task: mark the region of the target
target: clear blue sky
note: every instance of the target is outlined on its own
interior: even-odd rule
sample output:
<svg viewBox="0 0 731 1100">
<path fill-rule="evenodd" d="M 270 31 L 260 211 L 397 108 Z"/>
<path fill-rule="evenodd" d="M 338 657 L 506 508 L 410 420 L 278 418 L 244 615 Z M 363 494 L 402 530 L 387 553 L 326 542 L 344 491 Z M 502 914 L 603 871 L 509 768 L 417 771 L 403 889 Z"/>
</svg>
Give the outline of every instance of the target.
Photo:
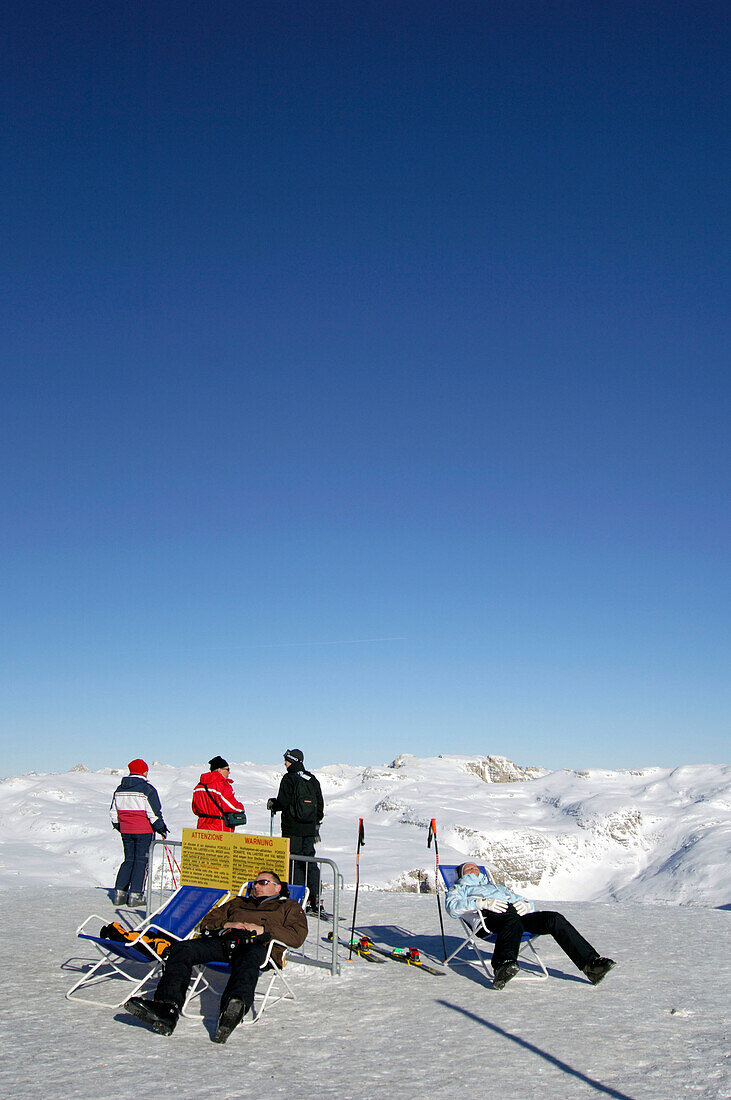
<svg viewBox="0 0 731 1100">
<path fill-rule="evenodd" d="M 554 768 L 728 761 L 729 703 L 729 438 L 727 4 L 713 3 L 396 2 L 41 3 L 29 0 L 8 14 L 2 94 L 2 481 L 1 774 L 122 764 L 135 755 L 186 765 L 220 753 L 232 760 L 274 761 L 296 744 L 311 763 L 387 761 L 398 753 L 497 753 Z"/>
</svg>

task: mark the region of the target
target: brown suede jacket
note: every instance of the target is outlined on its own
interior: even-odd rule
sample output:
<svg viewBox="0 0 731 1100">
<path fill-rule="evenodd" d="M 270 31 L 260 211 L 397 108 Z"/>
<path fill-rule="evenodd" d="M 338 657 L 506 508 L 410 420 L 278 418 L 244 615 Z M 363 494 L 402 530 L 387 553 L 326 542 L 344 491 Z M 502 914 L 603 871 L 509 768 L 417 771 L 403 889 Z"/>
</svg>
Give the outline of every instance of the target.
<svg viewBox="0 0 731 1100">
<path fill-rule="evenodd" d="M 260 924 L 272 939 L 279 940 L 293 948 L 300 947 L 305 941 L 308 930 L 307 918 L 301 906 L 293 900 L 277 896 L 263 900 L 259 905 L 253 898 L 236 897 L 209 912 L 201 922 L 200 929 L 220 929 L 228 922 L 240 922 Z M 277 965 L 282 966 L 283 949 L 275 945 L 271 953 Z"/>
</svg>

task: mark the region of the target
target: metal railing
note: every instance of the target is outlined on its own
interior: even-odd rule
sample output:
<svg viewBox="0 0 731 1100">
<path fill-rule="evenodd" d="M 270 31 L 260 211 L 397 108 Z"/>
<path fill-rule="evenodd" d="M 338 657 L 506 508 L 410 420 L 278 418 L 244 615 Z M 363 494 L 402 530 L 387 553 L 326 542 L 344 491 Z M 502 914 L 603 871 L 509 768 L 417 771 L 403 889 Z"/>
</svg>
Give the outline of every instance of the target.
<svg viewBox="0 0 731 1100">
<path fill-rule="evenodd" d="M 323 921 L 318 913 L 308 914 L 310 930 L 304 945 L 299 949 L 289 949 L 287 953 L 290 960 L 329 970 L 334 977 L 340 974 L 340 963 L 338 955 L 338 926 L 340 906 L 340 895 L 343 885 L 343 878 L 336 863 L 330 859 L 297 855 L 290 858 L 290 875 L 306 880 L 307 867 L 303 866 L 298 876 L 293 864 L 318 864 L 321 878 L 321 888 L 332 889 L 332 914 L 334 935 L 331 943 L 323 935 Z M 146 910 L 148 914 L 160 908 L 180 884 L 180 858 L 183 842 L 155 838 L 150 848 L 146 886 Z"/>
<path fill-rule="evenodd" d="M 325 858 L 297 855 L 290 857 L 290 872 L 293 882 L 297 879 L 306 880 L 307 864 L 317 864 L 320 871 L 320 892 L 326 885 L 322 879 L 323 869 L 328 868 L 332 874 L 332 923 L 333 933 L 332 943 L 323 939 L 322 930 L 322 920 L 319 913 L 319 905 L 317 912 L 309 915 L 311 924 L 315 924 L 314 937 L 315 955 L 307 954 L 301 957 L 300 952 L 288 951 L 288 957 L 316 966 L 329 969 L 334 977 L 340 973 L 340 963 L 338 953 L 338 928 L 340 904 L 340 892 L 343 885 L 343 878 L 335 861 Z M 305 952 L 313 946 L 308 935 L 308 940 L 300 951 Z M 304 865 L 298 877 L 295 865 L 300 863 Z M 320 956 L 329 956 L 329 962 Z"/>
</svg>

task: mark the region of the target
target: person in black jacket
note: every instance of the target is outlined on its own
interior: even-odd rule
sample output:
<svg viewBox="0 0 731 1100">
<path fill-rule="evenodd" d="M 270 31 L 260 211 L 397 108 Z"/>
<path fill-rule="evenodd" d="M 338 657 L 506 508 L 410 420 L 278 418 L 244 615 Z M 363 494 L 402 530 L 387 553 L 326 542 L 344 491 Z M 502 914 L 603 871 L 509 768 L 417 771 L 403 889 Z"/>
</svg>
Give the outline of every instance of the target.
<svg viewBox="0 0 731 1100">
<path fill-rule="evenodd" d="M 304 755 L 300 749 L 288 749 L 284 755 L 286 772 L 282 778 L 277 796 L 268 800 L 267 807 L 271 813 L 281 812 L 281 835 L 290 839 L 290 856 L 315 856 L 315 845 L 319 838 L 319 827 L 324 815 L 324 804 L 320 784 L 316 777 L 304 768 Z M 318 864 L 293 860 L 290 865 L 290 877 L 293 884 L 307 884 L 309 891 L 307 912 L 320 913 L 320 875 Z"/>
</svg>

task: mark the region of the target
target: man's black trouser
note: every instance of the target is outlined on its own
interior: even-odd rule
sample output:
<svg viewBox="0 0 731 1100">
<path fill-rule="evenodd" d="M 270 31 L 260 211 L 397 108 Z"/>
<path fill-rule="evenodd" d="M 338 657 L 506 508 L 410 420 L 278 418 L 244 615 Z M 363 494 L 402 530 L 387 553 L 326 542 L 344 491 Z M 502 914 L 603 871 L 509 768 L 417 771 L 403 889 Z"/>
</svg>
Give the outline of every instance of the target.
<svg viewBox="0 0 731 1100">
<path fill-rule="evenodd" d="M 156 1000 L 171 1002 L 182 1008 L 194 965 L 229 961 L 224 942 L 218 937 L 206 937 L 197 940 L 183 941 L 172 946 L 166 959 L 164 972 L 157 986 L 154 996 Z M 268 947 L 267 943 L 255 943 L 238 948 L 233 957 L 231 974 L 221 997 L 221 1012 L 232 998 L 242 999 L 247 1012 L 253 1003 L 254 993 L 262 964 Z"/>
<path fill-rule="evenodd" d="M 301 861 L 292 861 L 290 865 L 290 880 L 292 884 L 307 885 L 309 892 L 309 904 L 317 906 L 319 902 L 320 890 L 320 875 L 319 866 L 315 863 L 305 863 Z M 290 857 L 299 855 L 315 857 L 315 836 L 296 837 L 292 835 L 289 839 Z"/>
<path fill-rule="evenodd" d="M 498 914 L 485 909 L 481 910 L 485 925 L 496 937 L 492 960 L 493 969 L 517 960 L 523 931 L 537 935 L 550 934 L 580 971 L 597 956 L 597 952 L 562 914 L 554 911 L 540 911 L 520 916 L 510 904 L 505 913 Z"/>
</svg>

